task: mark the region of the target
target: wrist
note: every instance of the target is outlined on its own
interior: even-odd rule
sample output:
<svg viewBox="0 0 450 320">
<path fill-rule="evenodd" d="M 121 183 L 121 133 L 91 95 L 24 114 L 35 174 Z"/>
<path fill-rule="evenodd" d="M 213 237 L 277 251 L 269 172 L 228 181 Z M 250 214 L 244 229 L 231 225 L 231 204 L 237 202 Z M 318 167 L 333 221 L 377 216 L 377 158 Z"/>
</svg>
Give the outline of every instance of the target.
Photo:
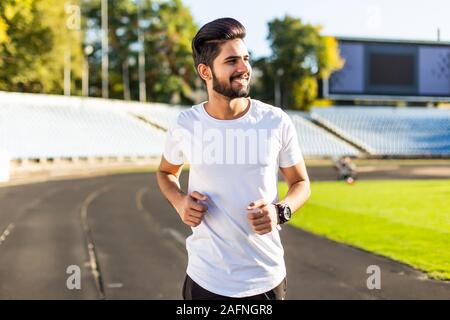
<svg viewBox="0 0 450 320">
<path fill-rule="evenodd" d="M 287 222 L 291 219 L 292 213 L 291 209 L 288 204 L 282 202 L 275 204 L 275 205 L 277 212 L 277 221 L 279 225 L 283 224 Z"/>
<path fill-rule="evenodd" d="M 186 196 L 180 189 L 178 192 L 176 192 L 174 196 L 172 202 L 171 200 L 172 205 L 179 214 L 182 210 L 184 200 Z"/>
</svg>

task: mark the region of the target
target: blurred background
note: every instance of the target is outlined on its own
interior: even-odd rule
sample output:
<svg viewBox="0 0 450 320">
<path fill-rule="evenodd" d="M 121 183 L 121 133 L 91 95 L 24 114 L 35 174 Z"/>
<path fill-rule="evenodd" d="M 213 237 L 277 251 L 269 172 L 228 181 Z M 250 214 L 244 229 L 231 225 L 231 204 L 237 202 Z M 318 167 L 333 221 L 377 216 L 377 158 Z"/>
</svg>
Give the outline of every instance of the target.
<svg viewBox="0 0 450 320">
<path fill-rule="evenodd" d="M 207 99 L 206 91 L 194 68 L 190 43 L 200 26 L 219 17 L 235 17 L 247 27 L 247 43 L 253 68 L 251 97 L 284 109 L 293 120 L 313 185 L 312 197 L 282 232 L 290 278 L 288 299 L 342 299 L 450 298 L 450 91 L 450 5 L 446 0 L 414 1 L 303 1 L 115 0 L 1 0 L 0 5 L 0 299 L 129 299 L 179 299 L 187 258 L 183 242 L 190 233 L 159 192 L 154 174 L 164 147 L 165 133 L 181 111 Z M 381 289 L 369 289 L 367 281 L 369 265 L 379 266 L 383 275 Z M 188 165 L 182 176 L 183 187 L 187 184 Z M 280 180 L 280 195 L 286 193 L 286 185 Z"/>
</svg>

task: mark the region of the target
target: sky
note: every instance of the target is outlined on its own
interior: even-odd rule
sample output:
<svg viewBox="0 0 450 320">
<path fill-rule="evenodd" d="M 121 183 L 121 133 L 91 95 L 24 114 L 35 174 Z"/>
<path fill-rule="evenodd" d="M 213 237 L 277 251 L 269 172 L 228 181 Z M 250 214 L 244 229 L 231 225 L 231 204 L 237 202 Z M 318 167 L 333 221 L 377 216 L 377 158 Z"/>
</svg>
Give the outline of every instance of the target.
<svg viewBox="0 0 450 320">
<path fill-rule="evenodd" d="M 450 42 L 450 0 L 308 0 L 199 0 L 183 0 L 183 3 L 189 7 L 196 23 L 200 26 L 212 20 L 222 17 L 232 17 L 243 23 L 247 30 L 246 44 L 253 57 L 269 56 L 271 52 L 267 37 L 268 32 L 267 23 L 275 18 L 281 18 L 287 14 L 299 18 L 304 22 L 322 26 L 323 34 L 336 36 L 417 40 L 437 40 L 438 28 L 440 29 L 440 40 Z"/>
</svg>

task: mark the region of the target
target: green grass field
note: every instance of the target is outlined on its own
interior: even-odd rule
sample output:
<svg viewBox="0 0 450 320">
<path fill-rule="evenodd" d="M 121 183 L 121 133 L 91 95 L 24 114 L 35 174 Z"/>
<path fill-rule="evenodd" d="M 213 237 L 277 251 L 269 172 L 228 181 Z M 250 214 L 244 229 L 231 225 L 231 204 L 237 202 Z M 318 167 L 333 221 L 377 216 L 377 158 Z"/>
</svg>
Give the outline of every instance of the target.
<svg viewBox="0 0 450 320">
<path fill-rule="evenodd" d="M 359 181 L 353 185 L 348 185 L 343 182 L 312 182 L 312 195 L 306 205 L 294 215 L 291 224 L 295 226 L 325 237 L 394 259 L 424 271 L 432 278 L 450 280 L 450 180 L 384 180 L 382 181 Z M 287 188 L 286 183 L 280 183 L 279 188 L 281 197 L 285 195 Z"/>
</svg>

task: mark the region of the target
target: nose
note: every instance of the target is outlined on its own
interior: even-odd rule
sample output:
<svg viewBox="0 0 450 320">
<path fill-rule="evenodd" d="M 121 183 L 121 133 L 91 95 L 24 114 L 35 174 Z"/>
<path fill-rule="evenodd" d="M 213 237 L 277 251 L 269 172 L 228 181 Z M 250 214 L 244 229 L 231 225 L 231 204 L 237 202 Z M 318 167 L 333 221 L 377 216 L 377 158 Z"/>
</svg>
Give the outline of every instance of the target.
<svg viewBox="0 0 450 320">
<path fill-rule="evenodd" d="M 250 65 L 249 61 L 248 61 L 241 59 L 240 59 L 237 67 L 238 69 L 236 70 L 240 73 L 248 73 L 252 70 Z"/>
</svg>

